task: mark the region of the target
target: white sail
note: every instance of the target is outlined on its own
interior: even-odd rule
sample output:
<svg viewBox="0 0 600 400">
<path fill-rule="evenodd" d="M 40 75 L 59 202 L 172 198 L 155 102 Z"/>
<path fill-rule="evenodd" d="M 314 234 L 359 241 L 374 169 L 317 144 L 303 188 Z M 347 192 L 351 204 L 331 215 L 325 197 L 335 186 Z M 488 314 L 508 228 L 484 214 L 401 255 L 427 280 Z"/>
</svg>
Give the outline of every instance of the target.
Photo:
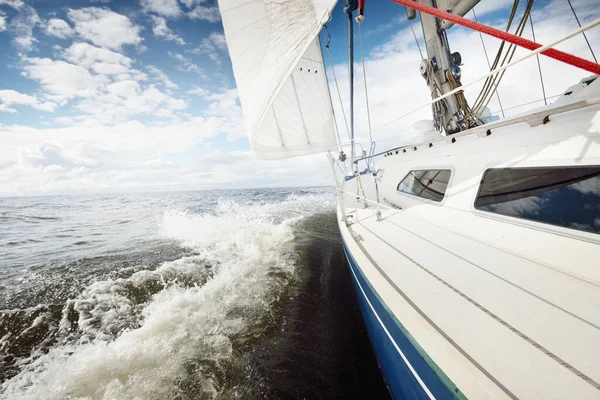
<svg viewBox="0 0 600 400">
<path fill-rule="evenodd" d="M 219 5 L 225 33 L 249 139 L 256 154 L 262 159 L 274 159 L 298 156 L 326 151 L 336 144 L 332 109 L 318 35 L 323 25 L 328 19 L 336 0 L 302 0 L 294 1 L 252 0 L 220 0 Z"/>
</svg>

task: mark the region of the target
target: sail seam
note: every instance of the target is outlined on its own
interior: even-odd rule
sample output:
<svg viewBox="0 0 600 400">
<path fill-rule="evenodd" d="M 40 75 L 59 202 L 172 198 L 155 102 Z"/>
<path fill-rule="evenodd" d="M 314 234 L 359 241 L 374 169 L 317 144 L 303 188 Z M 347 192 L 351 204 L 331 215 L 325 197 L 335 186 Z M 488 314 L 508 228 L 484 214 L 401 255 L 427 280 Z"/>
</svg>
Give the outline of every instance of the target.
<svg viewBox="0 0 600 400">
<path fill-rule="evenodd" d="M 294 75 L 292 72 L 291 77 L 291 79 L 293 86 L 296 99 L 303 126 L 305 135 L 307 142 L 307 144 L 310 144 L 310 140 L 308 134 L 308 130 L 307 130 L 305 121 L 302 109 L 299 98 L 298 97 L 298 92 L 296 86 Z"/>
</svg>

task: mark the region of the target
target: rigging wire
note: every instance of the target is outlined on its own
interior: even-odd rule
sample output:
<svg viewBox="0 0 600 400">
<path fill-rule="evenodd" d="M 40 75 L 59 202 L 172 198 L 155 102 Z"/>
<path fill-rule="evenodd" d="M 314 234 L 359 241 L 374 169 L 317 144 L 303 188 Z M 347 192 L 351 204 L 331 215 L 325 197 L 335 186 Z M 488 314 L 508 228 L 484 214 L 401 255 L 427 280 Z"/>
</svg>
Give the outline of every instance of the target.
<svg viewBox="0 0 600 400">
<path fill-rule="evenodd" d="M 500 73 L 492 77 L 491 83 L 486 90 L 485 94 L 480 98 L 479 102 L 476 102 L 473 108 L 478 114 L 479 117 L 488 105 L 492 97 L 495 90 L 496 90 L 505 74 L 505 69 Z M 526 7 L 517 27 L 515 33 L 517 36 L 521 36 L 525 28 L 528 16 L 529 16 L 533 5 L 533 0 L 528 0 Z M 513 44 L 510 44 L 500 64 L 502 66 L 508 63 L 510 63 L 516 51 L 517 46 Z M 499 60 L 501 55 L 500 49 L 495 60 Z M 519 1 L 517 0 L 514 2 L 518 6 Z"/>
<path fill-rule="evenodd" d="M 545 87 L 541 67 L 539 53 L 537 56 L 536 54 L 538 68 L 540 79 L 543 96 L 545 105 L 548 105 L 547 101 Z M 529 19 L 531 27 L 533 39 L 534 43 L 536 41 L 534 28 L 531 13 L 529 15 Z"/>
<path fill-rule="evenodd" d="M 544 101 L 544 99 L 539 99 L 537 100 L 531 101 L 526 103 L 518 104 L 518 105 L 506 108 L 503 110 L 507 111 L 522 107 Z M 552 99 L 557 98 L 563 95 L 562 92 L 561 94 L 550 96 L 547 97 L 547 100 L 551 100 Z M 495 111 L 491 114 L 497 113 L 499 111 Z"/>
<path fill-rule="evenodd" d="M 467 87 L 471 86 L 489 77 L 505 70 L 515 65 L 520 63 L 533 56 L 544 52 L 569 39 L 579 34 L 596 26 L 600 25 L 600 19 L 597 19 L 587 24 L 565 36 L 549 44 L 541 46 L 518 59 L 489 72 L 465 85 L 456 88 L 448 92 L 443 95 L 433 99 L 427 103 L 417 107 L 410 111 L 402 115 L 372 129 L 373 132 L 383 128 L 420 110 L 453 95 Z M 368 134 L 368 131 L 354 137 L 355 140 Z"/>
<path fill-rule="evenodd" d="M 477 105 L 480 101 L 482 97 L 486 95 L 489 86 L 493 85 L 491 76 L 486 79 L 483 86 L 474 103 L 475 104 L 473 108 L 477 110 Z M 516 0 L 513 2 L 513 6 L 511 10 L 505 31 L 509 31 L 511 26 L 519 4 L 519 0 Z M 497 68 L 500 60 L 500 57 L 506 43 L 505 41 L 502 41 L 497 52 L 494 60 L 489 70 L 493 70 Z"/>
<path fill-rule="evenodd" d="M 350 131 L 343 104 L 341 95 L 335 71 L 334 63 L 333 65 L 330 48 L 331 37 L 328 30 L 327 25 L 324 25 L 324 34 L 327 33 L 327 41 L 326 46 L 330 66 L 331 66 L 333 78 L 335 83 L 336 89 L 340 103 L 340 107 L 342 111 L 343 118 L 347 131 L 348 136 L 350 139 Z M 337 127 L 337 121 L 336 124 Z"/>
<path fill-rule="evenodd" d="M 338 141 L 339 150 L 341 151 L 341 143 L 342 143 L 340 135 L 339 128 L 335 114 L 335 112 L 331 96 L 330 86 L 328 85 L 327 84 L 328 88 L 329 100 L 331 105 L 331 109 L 333 118 L 334 125 Z M 327 39 L 323 30 L 323 40 Z M 328 48 L 329 44 L 329 40 L 326 43 L 326 48 Z M 324 61 L 323 64 L 325 64 Z"/>
<path fill-rule="evenodd" d="M 489 58 L 483 38 L 482 32 L 478 32 L 479 34 L 483 49 L 489 69 L 492 70 L 491 64 L 490 63 Z M 499 94 L 499 91 L 496 89 L 495 93 L 499 104 L 501 113 L 502 113 L 502 117 L 505 118 L 504 110 L 502 104 Z M 474 9 L 473 8 L 472 12 L 474 16 L 474 21 L 478 22 L 476 14 Z"/>
<path fill-rule="evenodd" d="M 358 23 L 359 40 L 360 46 L 362 65 L 363 74 L 363 78 L 365 93 L 366 104 L 367 116 L 369 131 L 369 138 L 371 144 L 373 142 L 371 130 L 371 123 L 369 103 L 366 74 L 364 54 L 363 48 L 363 44 L 361 28 L 362 23 Z"/>
<path fill-rule="evenodd" d="M 582 32 L 582 33 L 590 51 L 595 62 L 598 63 L 598 61 L 596 57 L 585 32 Z M 581 28 L 581 24 L 573 7 L 570 0 L 567 0 L 568 3 L 577 22 L 580 28 Z"/>
<path fill-rule="evenodd" d="M 424 59 L 422 51 L 418 40 L 411 20 L 409 18 L 408 22 L 417 46 L 420 56 L 422 60 Z M 405 9 L 406 11 L 406 6 Z"/>
</svg>

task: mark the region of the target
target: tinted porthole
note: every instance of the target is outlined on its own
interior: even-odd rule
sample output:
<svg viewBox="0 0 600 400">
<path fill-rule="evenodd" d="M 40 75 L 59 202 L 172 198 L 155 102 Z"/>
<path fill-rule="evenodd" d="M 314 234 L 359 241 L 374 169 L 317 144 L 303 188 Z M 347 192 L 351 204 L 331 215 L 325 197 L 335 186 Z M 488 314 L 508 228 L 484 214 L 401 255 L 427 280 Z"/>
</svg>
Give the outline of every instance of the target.
<svg viewBox="0 0 600 400">
<path fill-rule="evenodd" d="M 409 172 L 397 186 L 398 191 L 426 199 L 438 202 L 443 199 L 448 185 L 451 174 L 451 170 L 415 170 Z"/>
<path fill-rule="evenodd" d="M 589 166 L 587 167 L 552 167 L 489 169 L 484 174 L 475 204 L 476 209 L 493 213 L 559 226 L 590 232 L 600 233 L 600 166 Z"/>
</svg>

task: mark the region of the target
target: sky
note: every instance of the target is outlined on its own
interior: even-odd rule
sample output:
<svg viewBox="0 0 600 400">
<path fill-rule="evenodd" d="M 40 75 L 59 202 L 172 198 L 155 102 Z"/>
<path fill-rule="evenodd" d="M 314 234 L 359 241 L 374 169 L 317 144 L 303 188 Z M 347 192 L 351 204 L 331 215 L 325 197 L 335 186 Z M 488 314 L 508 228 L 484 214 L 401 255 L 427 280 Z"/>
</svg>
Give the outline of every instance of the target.
<svg viewBox="0 0 600 400">
<path fill-rule="evenodd" d="M 323 154 L 276 161 L 262 161 L 253 154 L 247 139 L 218 8 L 215 0 L 0 0 L 0 196 L 37 195 L 75 193 L 323 185 L 332 184 L 328 163 Z M 367 3 L 366 18 L 361 27 L 365 68 L 363 73 L 359 47 L 356 51 L 356 125 L 359 136 L 369 130 L 363 81 L 366 76 L 371 124 L 375 128 L 430 100 L 427 86 L 417 71 L 421 56 L 401 6 L 385 1 Z M 507 72 L 498 91 L 507 117 L 544 104 L 535 56 Z M 340 93 L 338 98 L 331 67 L 326 62 L 341 138 L 347 138 L 341 105 L 347 110 L 348 94 L 344 15 L 338 3 L 329 22 L 330 47 Z M 545 44 L 574 31 L 578 27 L 566 0 L 536 0 L 532 14 L 537 42 Z M 463 55 L 463 84 L 473 80 L 489 71 L 480 34 L 456 26 L 448 32 L 451 48 Z M 557 96 L 589 74 L 541 56 L 540 61 L 547 96 Z M 410 142 L 414 137 L 413 122 L 430 118 L 428 108 L 373 133 L 380 151 L 387 145 Z M 482 0 L 475 10 L 480 21 L 503 29 L 513 0 Z M 571 0 L 583 24 L 600 18 L 599 0 Z M 557 47 L 587 59 L 593 58 L 581 34 Z M 600 31 L 598 27 L 587 32 L 592 48 L 600 58 Z M 484 37 L 485 49 L 492 58 L 500 43 L 496 38 Z M 474 99 L 482 86 L 476 84 L 466 90 L 467 99 Z M 500 105 L 495 97 L 489 104 L 490 112 L 500 113 Z M 412 22 L 418 37 L 422 41 L 418 20 Z M 523 36 L 531 38 L 531 28 L 528 24 Z M 525 50 L 516 52 L 516 58 L 526 54 Z M 516 106 L 538 100 L 526 106 Z"/>
</svg>

